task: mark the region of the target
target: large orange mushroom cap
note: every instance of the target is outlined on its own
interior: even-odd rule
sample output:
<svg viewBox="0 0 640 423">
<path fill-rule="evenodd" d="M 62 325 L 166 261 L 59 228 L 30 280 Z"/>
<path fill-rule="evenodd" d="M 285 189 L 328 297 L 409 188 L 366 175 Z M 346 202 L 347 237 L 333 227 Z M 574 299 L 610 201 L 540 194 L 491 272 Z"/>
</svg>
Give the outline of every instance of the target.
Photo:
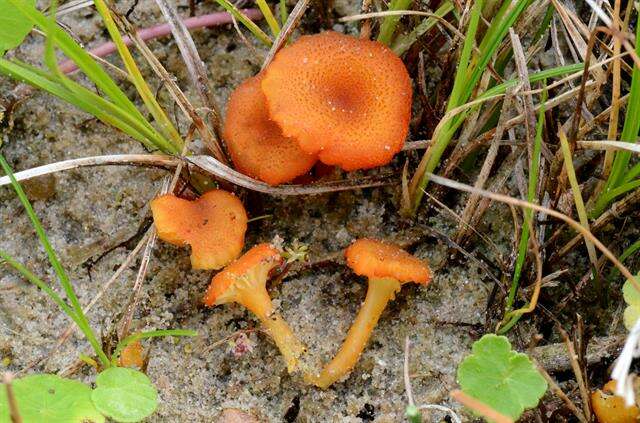
<svg viewBox="0 0 640 423">
<path fill-rule="evenodd" d="M 194 269 L 220 269 L 239 256 L 244 245 L 244 237 L 247 227 L 247 214 L 241 202 L 235 195 L 223 190 L 211 190 L 194 201 L 189 201 L 169 194 L 158 197 L 151 202 L 151 208 L 158 236 L 162 240 L 178 246 L 191 245 L 191 264 Z"/>
<path fill-rule="evenodd" d="M 271 118 L 279 124 L 285 136 L 294 137 L 303 150 L 311 154 L 317 153 L 323 163 L 339 166 L 347 171 L 380 166 L 388 163 L 403 146 L 407 135 L 411 112 L 412 91 L 410 78 L 402 61 L 388 48 L 379 42 L 360 39 L 330 31 L 319 34 L 300 37 L 296 42 L 280 51 L 265 71 L 262 86 L 267 102 Z"/>
<path fill-rule="evenodd" d="M 359 239 L 349 246 L 345 253 L 346 260 L 348 265 L 356 274 L 370 278 L 392 278 L 397 280 L 402 283 L 413 282 L 424 284 L 428 284 L 431 279 L 431 274 L 429 266 L 423 261 L 413 256 L 394 244 L 382 241 L 370 239 Z"/>
<path fill-rule="evenodd" d="M 232 263 L 214 277 L 206 293 L 203 301 L 205 305 L 210 306 L 238 300 L 235 296 L 237 295 L 237 288 L 236 284 L 241 284 L 245 282 L 251 283 L 255 281 L 264 285 L 268 277 L 269 272 L 275 267 L 281 263 L 282 258 L 278 250 L 269 244 L 260 244 L 255 246 L 241 257 Z"/>
<path fill-rule="evenodd" d="M 317 155 L 304 152 L 294 139 L 284 136 L 279 126 L 274 121 L 270 120 L 265 98 L 260 85 L 262 78 L 261 74 L 246 80 L 234 90 L 229 100 L 223 132 L 223 136 L 235 167 L 242 173 L 259 179 L 271 185 L 276 185 L 291 181 L 296 177 L 307 173 L 313 166 L 317 160 Z"/>
</svg>

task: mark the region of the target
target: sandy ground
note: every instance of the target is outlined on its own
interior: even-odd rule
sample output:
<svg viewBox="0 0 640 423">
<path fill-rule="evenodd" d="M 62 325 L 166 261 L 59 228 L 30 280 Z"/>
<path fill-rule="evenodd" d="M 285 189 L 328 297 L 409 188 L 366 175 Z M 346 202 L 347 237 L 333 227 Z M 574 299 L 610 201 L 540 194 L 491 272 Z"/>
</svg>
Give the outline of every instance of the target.
<svg viewBox="0 0 640 423">
<path fill-rule="evenodd" d="M 250 224 L 247 245 L 280 237 L 287 241 L 296 239 L 309 245 L 312 261 L 342 250 L 354 239 L 365 236 L 397 240 L 409 245 L 412 252 L 433 262 L 436 277 L 428 288 L 406 286 L 383 316 L 364 355 L 348 379 L 324 391 L 306 386 L 299 376 L 289 376 L 275 346 L 262 333 L 250 332 L 249 339 L 255 345 L 252 350 L 236 357 L 232 343 L 219 342 L 239 330 L 255 328 L 256 320 L 237 305 L 205 309 L 199 304 L 212 273 L 190 270 L 187 250 L 159 243 L 154 250 L 133 325 L 135 329 L 189 328 L 198 331 L 199 337 L 183 340 L 168 339 L 152 341 L 148 373 L 159 389 L 161 401 L 158 411 L 148 421 L 167 422 L 214 422 L 223 408 L 234 407 L 247 411 L 265 422 L 384 422 L 401 421 L 406 403 L 402 374 L 404 336 L 410 336 L 413 344 L 410 369 L 416 402 L 445 404 L 460 409 L 448 399 L 448 391 L 456 387 L 455 368 L 483 331 L 490 280 L 476 264 L 462 259 L 448 261 L 447 248 L 428 228 L 433 227 L 446 233 L 451 230 L 435 218 L 411 226 L 397 217 L 399 186 L 382 188 L 304 198 L 274 198 L 252 195 L 246 203 L 250 216 L 271 215 Z M 165 172 L 146 168 L 112 167 L 85 169 L 63 172 L 25 184 L 38 215 L 69 273 L 82 303 L 89 303 L 138 241 L 135 237 L 149 220 L 148 202 L 159 191 Z M 3 127 L 2 150 L 16 171 L 65 159 L 112 153 L 144 152 L 138 144 L 49 95 L 36 92 L 16 109 L 13 128 Z M 309 364 L 318 366 L 337 350 L 365 294 L 366 282 L 336 262 L 294 273 L 271 291 L 282 313 L 310 350 Z M 47 353 L 70 322 L 48 298 L 5 266 L 0 269 L 0 370 L 18 371 Z M 242 44 L 230 26 L 200 31 L 194 37 L 212 77 L 213 90 L 222 105 L 234 86 L 257 70 L 260 61 Z M 0 187 L 0 247 L 54 284 L 54 276 L 13 190 Z M 139 261 L 135 262 L 89 314 L 91 323 L 98 332 L 109 329 L 130 295 Z M 104 35 L 95 13 L 85 10 L 64 18 L 81 40 L 91 46 L 98 44 Z M 89 345 L 77 334 L 35 371 L 55 372 L 70 366 Z M 150 43 L 155 52 L 182 87 L 188 88 L 185 69 L 170 37 Z M 143 0 L 131 17 L 141 27 L 161 20 L 153 1 Z M 508 220 L 490 213 L 487 218 L 493 232 L 504 236 L 503 247 L 508 249 L 511 235 Z M 42 53 L 40 40 L 36 35 L 16 53 L 22 59 L 36 62 Z M 3 96 L 16 86 L 13 82 L 0 77 L 0 91 Z M 96 376 L 86 367 L 75 375 L 89 382 Z M 197 6 L 200 13 L 216 10 L 211 2 Z M 355 4 L 339 4 L 339 8 L 355 10 Z M 434 413 L 426 420 L 437 421 L 443 416 Z"/>
</svg>

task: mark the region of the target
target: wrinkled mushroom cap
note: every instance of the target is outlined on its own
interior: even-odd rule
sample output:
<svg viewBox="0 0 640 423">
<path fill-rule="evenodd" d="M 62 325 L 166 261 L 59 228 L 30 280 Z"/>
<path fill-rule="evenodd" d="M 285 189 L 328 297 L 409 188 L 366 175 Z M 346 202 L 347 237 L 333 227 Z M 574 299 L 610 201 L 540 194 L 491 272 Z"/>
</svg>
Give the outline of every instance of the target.
<svg viewBox="0 0 640 423">
<path fill-rule="evenodd" d="M 194 269 L 220 269 L 239 256 L 244 245 L 244 237 L 247 227 L 247 216 L 243 205 L 235 195 L 223 190 L 211 190 L 194 201 L 189 201 L 169 194 L 158 197 L 151 202 L 151 208 L 159 239 L 180 246 L 191 245 L 191 264 Z"/>
<path fill-rule="evenodd" d="M 265 98 L 260 86 L 262 74 L 248 79 L 235 89 L 229 100 L 223 132 L 223 137 L 226 143 L 234 165 L 241 172 L 252 177 L 257 178 L 271 185 L 276 185 L 290 181 L 297 177 L 306 173 L 311 169 L 317 160 L 317 156 L 305 152 L 300 148 L 295 140 L 284 136 L 279 126 L 274 121 L 270 120 Z"/>
<path fill-rule="evenodd" d="M 260 283 L 265 283 L 269 273 L 272 269 L 281 263 L 282 258 L 278 250 L 269 244 L 260 244 L 255 246 L 241 257 L 232 263 L 214 277 L 206 293 L 203 301 L 205 305 L 210 306 L 216 304 L 220 304 L 236 300 L 234 290 L 244 282 L 250 284 L 256 281 Z"/>
<path fill-rule="evenodd" d="M 407 135 L 411 112 L 412 89 L 410 79 L 404 64 L 389 48 L 376 41 L 364 40 L 330 31 L 319 34 L 300 37 L 295 43 L 280 50 L 264 73 L 262 88 L 266 98 L 271 118 L 279 124 L 285 136 L 294 137 L 303 150 L 311 154 L 319 154 L 319 159 L 326 164 L 337 165 L 346 171 L 379 166 L 388 163 L 403 146 Z"/>
<path fill-rule="evenodd" d="M 394 244 L 382 241 L 370 239 L 359 239 L 350 245 L 347 249 L 345 253 L 346 260 L 348 265 L 356 274 L 370 278 L 392 278 L 397 280 L 402 283 L 411 282 L 426 284 L 430 282 L 431 276 L 430 268 L 427 263 L 413 256 Z"/>
</svg>

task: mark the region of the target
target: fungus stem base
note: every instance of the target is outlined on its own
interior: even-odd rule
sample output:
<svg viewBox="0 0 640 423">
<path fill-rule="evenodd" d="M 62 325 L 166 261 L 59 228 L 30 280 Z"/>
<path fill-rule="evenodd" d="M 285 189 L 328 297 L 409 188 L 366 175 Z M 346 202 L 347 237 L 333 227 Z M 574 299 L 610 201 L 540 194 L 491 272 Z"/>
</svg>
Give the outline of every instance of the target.
<svg viewBox="0 0 640 423">
<path fill-rule="evenodd" d="M 307 376 L 308 381 L 323 389 L 328 387 L 351 371 L 357 362 L 365 347 L 378 321 L 388 302 L 394 299 L 396 294 L 401 289 L 401 284 L 396 279 L 388 278 L 371 278 L 369 282 L 366 298 L 339 351 L 332 361 L 325 366 L 318 376 Z"/>
<path fill-rule="evenodd" d="M 299 358 L 305 351 L 304 345 L 300 342 L 284 319 L 278 313 L 274 313 L 261 319 L 263 324 L 269 335 L 273 340 L 283 356 L 287 366 L 288 372 L 291 373 L 295 371 L 297 367 Z"/>
<path fill-rule="evenodd" d="M 271 300 L 268 293 L 264 287 L 255 287 L 251 292 L 242 296 L 240 303 L 248 309 L 259 318 L 267 333 L 273 340 L 283 356 L 289 373 L 292 373 L 297 367 L 298 363 L 298 359 L 305 351 L 305 347 L 298 339 L 289 326 L 279 313 L 274 312 Z"/>
</svg>

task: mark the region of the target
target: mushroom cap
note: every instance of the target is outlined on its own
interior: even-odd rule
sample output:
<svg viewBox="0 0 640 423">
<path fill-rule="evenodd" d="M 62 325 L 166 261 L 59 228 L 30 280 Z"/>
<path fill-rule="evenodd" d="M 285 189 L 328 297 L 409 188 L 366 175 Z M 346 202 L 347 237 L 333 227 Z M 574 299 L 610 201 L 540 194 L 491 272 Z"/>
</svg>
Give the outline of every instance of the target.
<svg viewBox="0 0 640 423">
<path fill-rule="evenodd" d="M 247 216 L 244 207 L 239 199 L 234 195 L 226 191 L 215 189 L 207 192 L 199 198 L 193 201 L 182 199 L 170 194 L 161 196 L 151 201 L 151 208 L 158 236 L 162 240 L 178 246 L 191 245 L 191 264 L 194 269 L 220 269 L 239 256 L 244 245 L 244 237 L 247 227 Z"/>
<path fill-rule="evenodd" d="M 263 243 L 256 245 L 238 259 L 229 265 L 221 272 L 216 275 L 212 280 L 208 288 L 203 301 L 206 306 L 228 302 L 222 298 L 230 296 L 228 291 L 234 288 L 236 283 L 248 279 L 256 279 L 261 278 L 260 282 L 266 282 L 268 275 L 271 270 L 282 262 L 282 258 L 278 250 L 270 244 Z"/>
<path fill-rule="evenodd" d="M 262 74 L 246 80 L 235 89 L 228 102 L 226 118 L 223 130 L 223 136 L 235 167 L 241 172 L 252 177 L 257 178 L 271 185 L 276 185 L 293 180 L 296 177 L 307 173 L 317 161 L 317 155 L 304 152 L 295 140 L 284 136 L 279 126 L 270 119 L 264 95 L 261 89 Z"/>
<path fill-rule="evenodd" d="M 412 88 L 410 78 L 402 61 L 386 46 L 376 41 L 360 39 L 329 31 L 318 34 L 300 37 L 297 41 L 279 51 L 264 73 L 262 89 L 266 97 L 271 119 L 278 123 L 285 136 L 295 138 L 303 150 L 311 154 L 316 154 L 323 163 L 339 166 L 347 171 L 380 166 L 389 162 L 403 147 L 408 130 L 411 113 Z"/>
<path fill-rule="evenodd" d="M 347 264 L 356 274 L 370 278 L 393 278 L 402 283 L 412 282 L 427 284 L 431 281 L 431 272 L 427 263 L 413 256 L 396 245 L 388 242 L 365 238 L 357 240 L 348 247 L 345 253 Z"/>
</svg>

